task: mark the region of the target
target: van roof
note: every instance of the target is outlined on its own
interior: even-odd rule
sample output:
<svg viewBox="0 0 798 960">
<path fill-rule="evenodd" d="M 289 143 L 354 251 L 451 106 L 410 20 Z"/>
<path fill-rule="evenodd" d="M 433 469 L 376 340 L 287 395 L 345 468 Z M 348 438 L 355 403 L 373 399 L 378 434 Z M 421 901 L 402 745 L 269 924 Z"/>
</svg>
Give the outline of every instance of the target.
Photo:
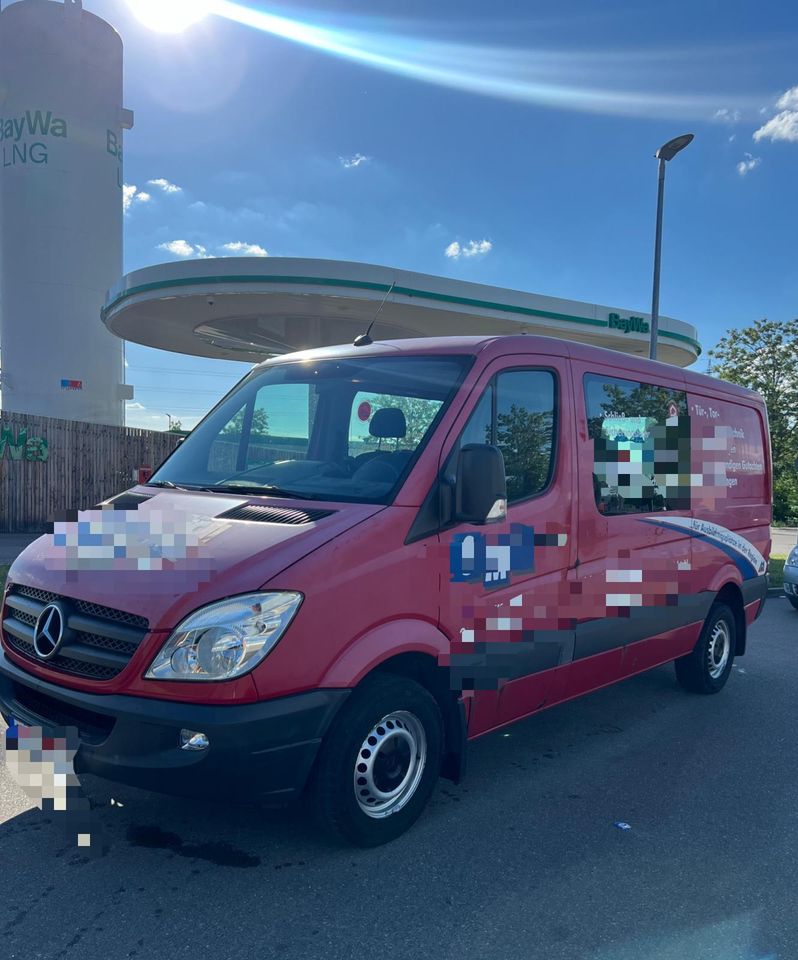
<svg viewBox="0 0 798 960">
<path fill-rule="evenodd" d="M 360 348 L 350 344 L 312 349 L 271 358 L 257 366 L 264 367 L 287 362 L 338 358 L 395 355 L 399 353 L 406 355 L 489 354 L 486 360 L 506 355 L 533 354 L 567 357 L 586 362 L 597 362 L 615 367 L 619 377 L 639 376 L 657 380 L 663 378 L 679 381 L 703 392 L 719 392 L 764 405 L 759 393 L 721 379 L 661 362 L 618 352 L 610 349 L 553 337 L 520 334 L 512 335 L 412 338 L 376 342 Z"/>
</svg>

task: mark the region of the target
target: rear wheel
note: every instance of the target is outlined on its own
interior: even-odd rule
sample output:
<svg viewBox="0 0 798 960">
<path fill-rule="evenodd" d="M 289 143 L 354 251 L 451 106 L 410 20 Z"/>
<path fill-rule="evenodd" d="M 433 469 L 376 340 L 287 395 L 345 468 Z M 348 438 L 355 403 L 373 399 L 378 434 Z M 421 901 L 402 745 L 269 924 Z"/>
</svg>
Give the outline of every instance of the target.
<svg viewBox="0 0 798 960">
<path fill-rule="evenodd" d="M 736 646 L 736 622 L 733 610 L 723 602 L 716 602 L 711 608 L 695 647 L 690 654 L 675 661 L 677 679 L 684 688 L 692 692 L 707 694 L 717 693 L 723 688 L 731 672 Z"/>
<path fill-rule="evenodd" d="M 412 680 L 387 674 L 372 676 L 354 691 L 336 719 L 322 746 L 312 780 L 309 797 L 316 820 L 325 832 L 363 847 L 377 846 L 394 839 L 410 827 L 422 812 L 435 786 L 440 768 L 443 740 L 443 725 L 438 705 L 429 692 Z"/>
</svg>

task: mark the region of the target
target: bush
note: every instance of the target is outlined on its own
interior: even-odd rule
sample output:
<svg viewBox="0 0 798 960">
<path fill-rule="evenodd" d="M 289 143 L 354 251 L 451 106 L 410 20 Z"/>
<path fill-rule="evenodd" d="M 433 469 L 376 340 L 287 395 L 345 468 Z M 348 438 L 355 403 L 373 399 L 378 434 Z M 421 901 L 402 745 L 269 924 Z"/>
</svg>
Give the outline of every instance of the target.
<svg viewBox="0 0 798 960">
<path fill-rule="evenodd" d="M 798 478 L 794 470 L 788 471 L 775 471 L 773 487 L 773 524 L 779 526 L 798 526 Z"/>
</svg>

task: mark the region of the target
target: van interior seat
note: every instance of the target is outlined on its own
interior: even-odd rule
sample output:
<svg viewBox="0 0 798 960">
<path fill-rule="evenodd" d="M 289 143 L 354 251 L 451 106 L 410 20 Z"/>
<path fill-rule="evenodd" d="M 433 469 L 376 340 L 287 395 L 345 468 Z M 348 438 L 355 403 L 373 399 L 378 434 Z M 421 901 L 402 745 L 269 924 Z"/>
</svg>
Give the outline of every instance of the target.
<svg viewBox="0 0 798 960">
<path fill-rule="evenodd" d="M 408 459 L 412 455 L 412 451 L 392 451 L 379 449 L 358 455 L 354 462 L 353 477 L 357 475 L 362 479 L 388 479 L 387 470 L 377 470 L 376 463 L 387 464 L 397 477 L 401 474 Z M 397 407 L 387 407 L 376 410 L 369 424 L 369 434 L 381 441 L 385 439 L 400 439 L 406 437 L 407 427 L 404 411 Z M 366 472 L 366 467 L 373 464 L 372 468 Z"/>
</svg>

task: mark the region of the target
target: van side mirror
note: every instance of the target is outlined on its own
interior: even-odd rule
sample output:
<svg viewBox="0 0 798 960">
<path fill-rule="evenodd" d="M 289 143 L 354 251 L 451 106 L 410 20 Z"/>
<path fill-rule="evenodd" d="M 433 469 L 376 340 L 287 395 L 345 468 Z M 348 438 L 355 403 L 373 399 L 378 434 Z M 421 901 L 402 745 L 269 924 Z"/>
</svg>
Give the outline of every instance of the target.
<svg viewBox="0 0 798 960">
<path fill-rule="evenodd" d="M 476 524 L 499 522 L 506 518 L 507 506 L 507 496 L 504 460 L 501 452 L 496 446 L 485 444 L 466 444 L 459 450 L 455 496 L 455 520 Z"/>
</svg>

